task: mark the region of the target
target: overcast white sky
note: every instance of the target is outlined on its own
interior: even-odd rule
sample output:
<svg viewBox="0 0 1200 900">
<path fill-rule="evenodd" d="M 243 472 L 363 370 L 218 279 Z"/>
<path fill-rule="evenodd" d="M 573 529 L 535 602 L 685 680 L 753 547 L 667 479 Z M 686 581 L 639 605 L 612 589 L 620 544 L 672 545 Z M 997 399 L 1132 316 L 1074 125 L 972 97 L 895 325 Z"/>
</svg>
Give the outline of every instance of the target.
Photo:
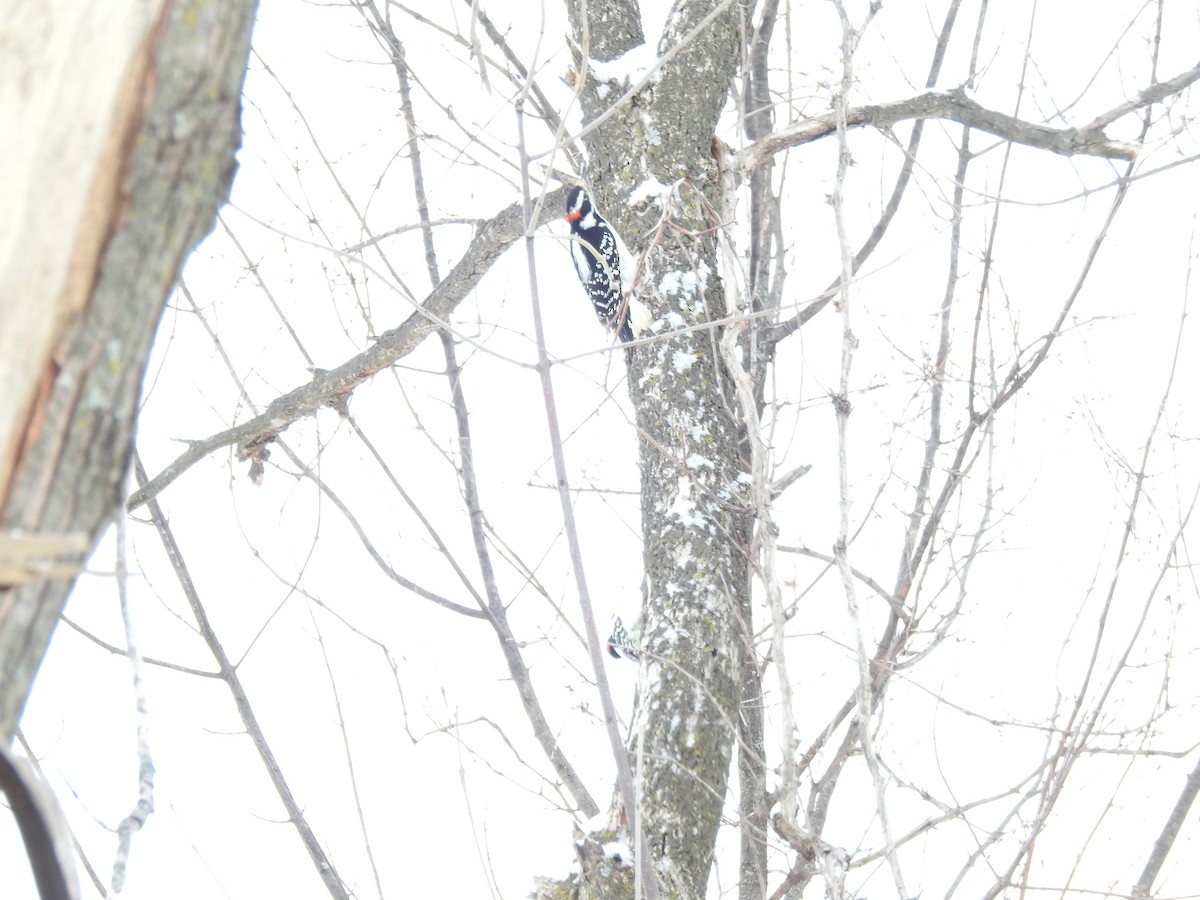
<svg viewBox="0 0 1200 900">
<path fill-rule="evenodd" d="M 539 774 L 545 771 L 488 628 L 417 600 L 380 576 L 336 510 L 309 485 L 270 467 L 261 488 L 224 452 L 194 467 L 161 498 L 191 571 L 302 806 L 357 897 L 376 896 L 354 809 L 333 687 L 349 734 L 361 802 L 387 897 L 452 897 L 525 896 L 536 874 L 560 875 L 571 862 L 569 823 L 487 723 L 451 728 L 488 716 Z M 1000 490 L 987 552 L 976 561 L 964 615 L 940 649 L 894 689 L 886 737 L 898 775 L 965 798 L 1007 788 L 1041 750 L 1055 689 L 1070 690 L 1111 577 L 1135 468 L 1164 389 L 1194 250 L 1197 169 L 1186 165 L 1139 184 L 1122 210 L 1059 352 L 999 431 L 990 464 Z M 245 141 L 226 223 L 305 345 L 305 360 L 221 223 L 189 263 L 183 279 L 258 405 L 306 381 L 308 366 L 336 366 L 407 316 L 412 306 L 368 252 L 369 274 L 333 251 L 415 221 L 394 73 L 355 12 L 334 6 L 263 0 L 246 88 Z M 540 390 L 534 374 L 505 360 L 533 361 L 527 279 L 520 254 L 510 253 L 459 310 L 460 350 L 488 521 L 545 586 L 543 597 L 507 565 L 499 575 L 544 704 L 598 802 L 606 804 L 612 777 L 582 646 L 554 607 L 579 620 L 558 518 Z M 157 811 L 133 843 L 128 898 L 318 897 L 324 894 L 252 751 L 221 682 L 154 667 L 148 670 Z M 945 268 L 952 126 L 932 125 L 903 215 L 857 285 L 853 476 L 858 567 L 891 583 L 906 485 L 892 483 L 924 440 L 922 354 L 932 353 Z M 61 626 L 22 723 L 91 859 L 107 876 L 115 826 L 135 801 L 134 717 L 127 662 Z M 591 585 L 602 617 L 638 608 L 641 578 L 635 435 L 617 357 L 592 353 L 554 371 Z M 992 309 L 1008 309 L 994 329 L 1027 349 L 1053 320 L 1112 196 L 1109 190 L 1061 203 L 1106 180 L 1110 164 L 1016 149 L 1008 171 Z M 469 56 L 410 24 L 400 32 L 419 82 L 417 117 L 438 139 L 422 146 L 434 217 L 487 217 L 517 199 L 513 123 L 504 86 L 483 91 Z M 447 455 L 455 451 L 439 346 L 434 341 L 355 391 L 351 411 L 458 557 L 477 572 Z M 1079 125 L 1146 84 L 1143 5 L 1040 3 L 1023 116 L 1041 121 L 1055 104 Z M 829 550 L 837 524 L 833 426 L 825 397 L 836 382 L 840 326 L 820 316 L 780 355 L 773 440 L 780 467 L 814 465 L 782 510 L 780 543 Z M 167 311 L 151 368 L 137 446 L 152 474 L 180 452 L 178 440 L 210 435 L 251 414 L 184 298 Z M 349 428 L 330 410 L 290 428 L 284 439 L 338 491 L 399 571 L 469 606 L 452 573 Z M 1161 720 L 1160 748 L 1183 751 L 1195 745 L 1200 613 L 1191 576 L 1183 571 L 1151 603 L 1146 640 L 1107 728 L 1131 728 L 1160 704 L 1166 649 L 1175 711 Z M 1163 444 L 1110 622 L 1114 636 L 1135 628 L 1170 531 L 1200 478 L 1191 387 L 1200 382 L 1190 323 Z M 842 701 L 854 662 L 843 599 L 832 579 L 808 589 L 817 568 L 788 558 L 786 584 L 803 609 L 791 633 L 805 745 Z M 1132 883 L 1192 759 L 1134 769 L 1085 858 L 1079 884 Z M 790 154 L 786 201 L 792 303 L 817 295 L 838 269 L 830 206 L 836 147 L 832 140 Z M 213 669 L 152 530 L 131 522 L 131 592 L 145 654 L 187 667 Z M 857 102 L 892 100 L 920 90 L 941 5 L 887 2 L 860 49 Z M 538 272 L 552 352 L 565 359 L 605 346 L 554 227 L 539 234 Z M 540 85 L 568 108 L 563 10 L 512 1 L 482 4 L 525 60 L 537 59 Z M 796 3 L 790 70 L 807 115 L 822 111 L 839 61 L 832 5 Z M 1032 6 L 1018 1 L 990 10 L 978 99 L 1010 110 Z M 856 164 L 847 190 L 852 229 L 861 241 L 889 192 L 899 156 L 885 137 L 868 131 L 853 135 Z M 68 617 L 107 642 L 122 644 L 109 536 L 68 608 Z M 1176 3 L 1161 51 L 1160 75 L 1190 68 L 1200 41 L 1195 4 Z M 1197 895 L 1200 840 L 1194 814 L 1172 857 L 1163 896 Z M 415 231 L 389 241 L 388 255 L 418 302 L 429 288 Z M 907 887 L 940 892 L 955 846 L 931 842 Z M 1089 761 L 1101 791 L 1070 796 L 1087 828 L 1126 757 Z M 969 219 L 963 308 L 973 305 L 987 216 Z M 1158 167 L 1196 149 L 1182 103 L 1180 143 L 1153 149 L 1141 164 Z M 443 275 L 470 239 L 469 226 L 448 226 L 437 233 Z M 850 850 L 874 839 L 850 816 L 829 825 Z M 621 714 L 629 710 L 636 668 L 611 666 Z M 469 5 L 445 3 L 426 12 L 467 32 Z M 467 151 L 426 91 L 482 140 Z M 948 87 L 964 72 L 966 26 L 947 63 Z M 973 181 L 967 206 L 990 212 L 989 184 Z M 973 521 L 979 487 L 961 501 L 963 522 Z M 719 883 L 728 890 L 736 870 L 725 858 Z M 550 146 L 544 131 L 529 129 L 537 150 Z M 1031 725 L 997 729 L 986 718 Z M 1122 29 L 1141 10 L 1133 38 Z M 1132 136 L 1124 120 L 1109 135 Z M 16 852 L 5 832 L 0 855 Z"/>
</svg>

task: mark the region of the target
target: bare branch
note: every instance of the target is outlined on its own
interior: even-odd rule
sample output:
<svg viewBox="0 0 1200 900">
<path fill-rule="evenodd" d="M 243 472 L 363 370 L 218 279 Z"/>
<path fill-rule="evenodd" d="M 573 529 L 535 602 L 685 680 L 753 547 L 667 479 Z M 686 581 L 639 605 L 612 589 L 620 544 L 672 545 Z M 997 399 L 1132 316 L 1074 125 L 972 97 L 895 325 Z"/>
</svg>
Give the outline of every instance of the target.
<svg viewBox="0 0 1200 900">
<path fill-rule="evenodd" d="M 618 786 L 629 825 L 635 836 L 635 849 L 640 873 L 646 880 L 645 886 L 649 900 L 659 900 L 650 855 L 637 839 L 639 818 L 631 769 L 620 735 L 616 713 L 604 666 L 604 658 L 584 570 L 581 550 L 569 488 L 562 438 L 555 403 L 542 321 L 532 237 L 527 232 L 525 246 L 538 356 L 538 373 L 541 380 L 557 485 L 562 509 L 563 531 L 567 542 L 587 638 L 587 645 L 594 671 L 606 729 L 618 774 Z M 532 220 L 535 213 L 529 177 L 529 159 L 525 148 L 522 106 L 517 104 L 518 145 L 522 166 L 523 211 Z"/>
<path fill-rule="evenodd" d="M 520 643 L 513 632 L 499 588 L 484 532 L 484 515 L 480 501 L 474 466 L 474 446 L 453 333 L 447 328 L 441 328 L 437 333 L 442 343 L 452 403 L 458 428 L 460 463 L 458 467 L 468 511 L 470 528 L 486 596 L 486 601 L 470 588 L 493 627 L 502 653 L 534 734 L 561 783 L 566 787 L 578 809 L 589 818 L 600 811 L 557 738 L 545 715 L 528 667 L 521 654 Z M 368 0 L 367 7 L 375 18 L 374 27 L 387 43 L 397 75 L 403 116 L 410 147 L 409 156 L 414 196 L 420 221 L 427 272 L 435 290 L 440 278 L 428 205 L 418 131 L 411 98 L 410 73 L 403 46 L 388 20 L 381 16 L 373 1 Z M 402 490 L 399 482 L 392 478 L 396 490 Z M 448 547 L 441 550 L 448 556 Z"/>
<path fill-rule="evenodd" d="M 117 829 L 118 845 L 114 860 L 111 881 L 114 892 L 120 893 L 124 887 L 129 853 L 133 835 L 143 827 L 154 810 L 154 780 L 155 768 L 149 740 L 149 709 L 143 673 L 143 660 L 129 603 L 126 555 L 127 545 L 126 517 L 118 515 L 116 523 L 117 532 L 115 578 L 122 620 L 124 625 L 128 659 L 131 668 L 132 684 L 136 707 L 137 735 L 138 780 L 137 801 L 129 814 L 122 820 Z"/>
<path fill-rule="evenodd" d="M 74 621 L 66 615 L 62 615 L 59 620 L 65 625 L 96 646 L 113 655 L 120 656 L 127 656 L 127 650 L 106 642 Z M 181 665 L 160 659 L 146 656 L 141 658 L 145 664 L 168 669 L 198 678 L 220 678 L 219 673 Z"/>
<path fill-rule="evenodd" d="M 162 471 L 132 493 L 125 505 L 130 512 L 148 502 L 197 462 L 215 450 L 235 444 L 247 449 L 268 443 L 291 424 L 346 395 L 359 385 L 412 351 L 431 333 L 444 323 L 454 309 L 478 283 L 503 252 L 520 237 L 524 230 L 520 204 L 512 204 L 486 222 L 461 260 L 405 322 L 381 335 L 375 344 L 333 369 L 316 373 L 311 382 L 277 398 L 269 404 L 265 412 L 245 422 L 202 440 L 190 442 L 188 449 Z M 537 225 L 552 220 L 565 202 L 565 188 L 548 194 Z"/>
<path fill-rule="evenodd" d="M 1127 100 L 1099 116 L 1086 126 L 1084 131 L 1097 131 L 1126 114 L 1165 99 L 1184 90 L 1200 78 L 1200 63 L 1198 65 L 1166 81 L 1156 83 L 1138 93 L 1136 97 Z"/>
<path fill-rule="evenodd" d="M 894 182 L 891 194 L 871 233 L 859 248 L 854 258 L 853 269 L 856 274 L 875 250 L 892 223 L 908 188 L 923 135 L 924 120 L 918 119 L 913 125 L 905 151 L 904 160 Z M 761 337 L 764 358 L 772 359 L 778 343 L 792 334 L 813 317 L 834 297 L 841 280 L 836 277 L 824 293 L 788 319 L 763 332 Z M 957 18 L 961 0 L 954 0 L 948 8 L 935 48 L 925 83 L 926 89 L 932 89 L 939 77 Z"/>
<path fill-rule="evenodd" d="M 464 497 L 467 503 L 471 532 L 487 598 L 486 611 L 498 639 L 499 645 L 535 736 L 559 778 L 580 810 L 588 817 L 596 816 L 599 808 L 558 740 L 545 715 L 528 667 L 521 655 L 519 642 L 513 632 L 501 597 L 484 530 L 484 515 L 480 501 L 474 463 L 474 446 L 471 435 L 466 401 L 462 390 L 461 373 L 452 337 L 444 331 L 439 334 L 442 340 L 451 395 L 459 436 L 460 468 Z"/>
<path fill-rule="evenodd" d="M 336 900 L 349 900 L 350 895 L 336 867 L 328 856 L 295 798 L 276 757 L 265 737 L 238 673 L 212 626 L 170 526 L 156 500 L 149 498 L 148 507 L 152 521 L 197 623 L 201 635 L 218 665 L 221 677 L 232 694 L 238 713 L 249 735 L 288 816 L 288 820 L 297 831 L 318 875 L 330 896 Z M 137 480 L 144 484 L 147 476 L 135 451 L 134 464 Z"/>
<path fill-rule="evenodd" d="M 1200 759 L 1189 776 L 1163 829 L 1156 841 L 1151 854 L 1144 869 L 1132 891 L 1133 897 L 1148 897 L 1151 888 L 1172 846 L 1182 827 L 1190 809 L 1200 791 Z"/>
<path fill-rule="evenodd" d="M 390 483 L 424 527 L 442 556 L 454 571 L 468 592 L 477 601 L 478 609 L 457 603 L 423 586 L 401 574 L 384 558 L 350 508 L 323 478 L 319 477 L 284 441 L 278 441 L 278 445 L 296 468 L 297 473 L 314 484 L 344 517 L 365 550 L 385 576 L 406 590 L 451 611 L 470 617 L 480 619 L 485 617 L 484 603 L 468 577 L 433 526 L 404 490 L 377 449 L 359 427 L 353 416 L 346 414 L 345 420 L 376 461 Z M 180 292 L 189 303 L 196 318 L 211 339 L 218 355 L 223 361 L 247 408 L 257 415 L 258 410 L 220 340 L 202 309 L 195 303 L 186 287 L 181 284 Z M 311 359 L 293 331 L 289 328 L 300 351 L 306 359 Z"/>
<path fill-rule="evenodd" d="M 846 128 L 866 126 L 885 128 L 906 120 L 945 119 L 992 134 L 1002 139 L 1068 156 L 1087 155 L 1134 161 L 1139 150 L 1136 144 L 1109 139 L 1099 127 L 1057 129 L 986 108 L 967 96 L 966 91 L 960 88 L 947 92 L 928 92 L 908 99 L 882 104 L 853 107 L 846 110 Z M 837 113 L 831 112 L 795 124 L 749 146 L 734 158 L 733 167 L 747 175 L 781 151 L 834 134 L 837 128 Z"/>
</svg>

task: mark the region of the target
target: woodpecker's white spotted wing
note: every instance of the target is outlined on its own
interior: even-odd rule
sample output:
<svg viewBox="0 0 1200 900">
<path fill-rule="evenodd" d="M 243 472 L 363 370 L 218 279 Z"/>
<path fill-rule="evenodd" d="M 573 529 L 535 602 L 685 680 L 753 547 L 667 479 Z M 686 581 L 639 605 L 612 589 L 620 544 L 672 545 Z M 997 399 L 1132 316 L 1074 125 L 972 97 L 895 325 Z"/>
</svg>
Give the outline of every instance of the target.
<svg viewBox="0 0 1200 900">
<path fill-rule="evenodd" d="M 614 229 L 594 208 L 589 194 L 583 188 L 575 187 L 568 196 L 566 217 L 570 223 L 572 234 L 570 252 L 579 278 L 601 323 L 617 332 L 622 343 L 632 341 L 649 320 L 649 312 L 629 293 L 634 273 L 634 264 L 626 246 Z"/>
</svg>

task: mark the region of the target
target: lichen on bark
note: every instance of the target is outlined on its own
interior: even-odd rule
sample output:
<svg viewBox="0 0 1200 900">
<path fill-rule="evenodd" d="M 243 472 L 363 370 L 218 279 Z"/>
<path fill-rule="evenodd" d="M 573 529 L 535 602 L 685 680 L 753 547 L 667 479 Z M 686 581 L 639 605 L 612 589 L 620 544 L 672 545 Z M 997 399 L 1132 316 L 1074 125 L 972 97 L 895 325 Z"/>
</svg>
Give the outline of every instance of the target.
<svg viewBox="0 0 1200 900">
<path fill-rule="evenodd" d="M 586 132 L 589 187 L 641 262 L 638 295 L 655 314 L 654 340 L 638 347 L 628 377 L 639 432 L 644 558 L 647 586 L 640 705 L 630 739 L 630 753 L 641 742 L 640 812 L 647 846 L 654 856 L 663 897 L 704 897 L 729 779 L 741 692 L 740 669 L 747 643 L 742 603 L 749 591 L 736 403 L 718 347 L 720 322 L 726 315 L 725 287 L 718 273 L 717 215 L 722 184 L 710 147 L 740 57 L 737 5 L 679 1 L 657 48 L 662 67 L 614 112 L 608 107 L 632 85 L 605 81 L 591 71 L 581 97 L 584 124 L 603 120 Z M 644 40 L 635 4 L 588 4 L 591 59 L 604 62 L 622 56 Z M 582 45 L 578 7 L 572 6 L 575 39 Z M 582 881 L 597 880 L 584 865 Z"/>
</svg>

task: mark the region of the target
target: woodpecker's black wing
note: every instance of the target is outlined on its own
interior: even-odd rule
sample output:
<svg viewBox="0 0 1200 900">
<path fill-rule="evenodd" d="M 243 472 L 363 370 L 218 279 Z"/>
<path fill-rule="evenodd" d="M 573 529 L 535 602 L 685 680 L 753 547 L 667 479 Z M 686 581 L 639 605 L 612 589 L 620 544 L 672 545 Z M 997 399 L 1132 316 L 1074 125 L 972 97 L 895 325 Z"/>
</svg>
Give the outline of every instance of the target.
<svg viewBox="0 0 1200 900">
<path fill-rule="evenodd" d="M 566 217 L 570 223 L 572 235 L 570 250 L 577 273 L 599 319 L 605 326 L 615 330 L 621 342 L 630 342 L 636 337 L 629 306 L 637 302 L 626 293 L 633 275 L 631 258 L 619 236 L 609 223 L 593 207 L 590 196 L 583 188 L 575 187 L 568 196 Z M 649 322 L 646 314 L 642 327 Z M 627 349 L 627 359 L 632 357 Z"/>
</svg>

